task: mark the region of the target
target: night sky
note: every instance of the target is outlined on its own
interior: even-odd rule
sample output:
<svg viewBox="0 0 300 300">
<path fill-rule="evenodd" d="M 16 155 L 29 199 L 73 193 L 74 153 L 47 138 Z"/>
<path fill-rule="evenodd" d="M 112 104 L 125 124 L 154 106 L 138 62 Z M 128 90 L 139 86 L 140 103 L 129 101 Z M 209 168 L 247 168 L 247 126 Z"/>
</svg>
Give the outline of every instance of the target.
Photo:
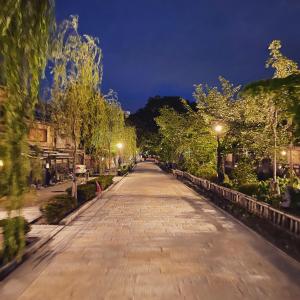
<svg viewBox="0 0 300 300">
<path fill-rule="evenodd" d="M 272 76 L 272 71 L 264 68 L 268 54 L 268 45 L 274 39 L 280 39 L 283 45 L 282 52 L 289 57 L 300 63 L 300 0 L 111 0 L 56 0 L 56 14 L 58 22 L 72 14 L 79 15 L 79 32 L 99 37 L 104 56 L 104 74 L 102 88 L 104 94 L 110 87 L 117 91 L 123 108 L 133 111 L 143 106 L 149 97 L 157 95 L 165 96 L 176 95 L 192 100 L 193 84 L 201 83 L 217 84 L 217 79 L 220 74 L 237 85 Z"/>
</svg>

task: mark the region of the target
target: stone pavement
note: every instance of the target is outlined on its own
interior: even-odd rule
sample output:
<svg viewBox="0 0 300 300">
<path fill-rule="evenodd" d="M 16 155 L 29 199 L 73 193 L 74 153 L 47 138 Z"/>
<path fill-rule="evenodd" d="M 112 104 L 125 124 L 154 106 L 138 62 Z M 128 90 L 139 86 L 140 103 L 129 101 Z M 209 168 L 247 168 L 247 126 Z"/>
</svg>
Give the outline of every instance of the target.
<svg viewBox="0 0 300 300">
<path fill-rule="evenodd" d="M 142 163 L 137 166 L 136 171 L 128 176 L 73 222 L 57 234 L 54 239 L 32 256 L 0 284 L 0 299 L 46 300 L 59 299 L 198 299 L 210 300 L 259 299 L 275 299 L 293 300 L 300 299 L 300 265 L 257 235 L 213 206 L 209 202 L 169 175 L 163 173 L 153 163 Z"/>
</svg>

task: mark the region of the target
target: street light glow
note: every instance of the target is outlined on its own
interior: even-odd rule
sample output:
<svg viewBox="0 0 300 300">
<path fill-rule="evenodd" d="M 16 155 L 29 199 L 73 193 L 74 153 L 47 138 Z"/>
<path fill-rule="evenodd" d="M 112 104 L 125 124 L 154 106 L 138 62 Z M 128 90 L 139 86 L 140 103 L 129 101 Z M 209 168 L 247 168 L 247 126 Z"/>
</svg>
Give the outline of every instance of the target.
<svg viewBox="0 0 300 300">
<path fill-rule="evenodd" d="M 286 156 L 287 154 L 288 153 L 284 150 L 282 150 L 281 153 L 282 156 Z"/>
<path fill-rule="evenodd" d="M 223 128 L 223 126 L 218 124 L 218 126 L 217 124 L 214 128 L 214 130 L 218 133 L 222 132 Z"/>
<path fill-rule="evenodd" d="M 122 149 L 123 148 L 123 144 L 121 143 L 119 143 L 116 145 L 118 149 Z"/>
<path fill-rule="evenodd" d="M 4 164 L 3 160 L 0 160 L 0 167 L 3 167 L 4 165 Z"/>
</svg>

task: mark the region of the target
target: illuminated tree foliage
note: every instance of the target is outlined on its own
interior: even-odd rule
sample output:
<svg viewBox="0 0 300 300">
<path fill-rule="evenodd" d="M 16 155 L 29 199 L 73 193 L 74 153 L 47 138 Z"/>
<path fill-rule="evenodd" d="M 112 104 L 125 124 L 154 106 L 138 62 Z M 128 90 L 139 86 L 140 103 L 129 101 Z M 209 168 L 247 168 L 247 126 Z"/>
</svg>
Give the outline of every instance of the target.
<svg viewBox="0 0 300 300">
<path fill-rule="evenodd" d="M 33 117 L 34 109 L 37 102 L 40 78 L 42 77 L 46 62 L 49 42 L 49 34 L 52 30 L 54 24 L 53 1 L 49 0 L 5 0 L 1 2 L 0 17 L 0 65 L 1 83 L 5 88 L 7 98 L 4 102 L 4 126 L 0 141 L 0 159 L 5 163 L 1 174 L 1 193 L 6 195 L 8 202 L 8 209 L 9 215 L 12 210 L 20 210 L 22 206 L 22 196 L 26 188 L 29 169 L 27 134 L 29 124 Z M 23 225 L 24 223 L 11 218 L 6 229 L 4 251 L 5 261 L 15 256 L 21 257 L 25 243 Z"/>
<path fill-rule="evenodd" d="M 281 41 L 277 40 L 273 40 L 269 46 L 270 54 L 270 58 L 267 60 L 266 65 L 267 68 L 271 67 L 275 70 L 274 74 L 274 78 L 284 78 L 290 75 L 294 74 L 299 73 L 298 67 L 297 63 L 286 57 L 282 54 L 280 50 L 282 46 Z"/>
<path fill-rule="evenodd" d="M 89 136 L 90 122 L 94 116 L 94 112 L 90 108 L 95 100 L 95 95 L 101 83 L 102 77 L 102 52 L 98 44 L 98 40 L 87 35 L 81 36 L 78 32 L 78 18 L 75 16 L 71 16 L 70 20 L 66 20 L 59 26 L 54 40 L 51 61 L 52 61 L 53 81 L 52 94 L 53 120 L 57 131 L 71 138 L 74 146 L 73 157 L 73 169 L 74 179 L 76 178 L 75 173 L 75 167 L 78 148 L 81 140 L 87 140 Z M 77 189 L 76 180 L 74 180 L 72 194 L 77 199 Z"/>
<path fill-rule="evenodd" d="M 218 133 L 214 133 L 219 142 L 219 145 L 217 149 L 218 153 L 218 160 L 217 169 L 219 181 L 222 182 L 225 177 L 225 170 L 224 165 L 225 159 L 225 155 L 234 151 L 234 146 L 238 144 L 240 126 L 241 122 L 241 105 L 237 98 L 237 94 L 241 87 L 235 87 L 228 81 L 222 77 L 219 78 L 221 88 L 198 85 L 195 86 L 194 98 L 196 99 L 199 118 L 203 119 L 208 129 L 209 129 L 213 132 L 216 125 L 222 126 L 223 128 L 222 132 L 217 136 Z"/>
<path fill-rule="evenodd" d="M 212 134 L 211 130 L 206 125 L 205 120 L 187 106 L 187 111 L 185 114 L 176 112 L 173 108 L 163 108 L 160 112 L 160 116 L 155 119 L 159 127 L 159 131 L 162 137 L 160 147 L 159 154 L 162 159 L 166 161 L 176 163 L 182 168 L 198 176 L 205 177 L 209 177 L 216 175 L 215 168 L 215 158 L 216 140 Z"/>
<path fill-rule="evenodd" d="M 136 138 L 135 129 L 126 125 L 125 122 L 124 113 L 118 101 L 117 93 L 112 90 L 110 90 L 107 95 L 102 95 L 98 93 L 95 97 L 92 108 L 89 108 L 92 110 L 93 116 L 91 116 L 91 127 L 90 136 L 88 141 L 89 149 L 99 163 L 103 157 L 105 160 L 109 169 L 111 168 L 112 158 L 118 154 L 117 143 L 121 143 L 124 145 L 122 152 L 123 159 L 127 160 L 132 159 L 136 152 Z"/>
<path fill-rule="evenodd" d="M 245 87 L 243 94 L 245 98 L 248 97 L 248 110 L 255 114 L 256 121 L 262 125 L 261 135 L 262 137 L 261 142 L 268 146 L 268 149 L 272 151 L 273 155 L 273 177 L 275 184 L 277 180 L 277 170 L 278 150 L 283 146 L 287 145 L 293 141 L 293 128 L 291 107 L 295 107 L 295 101 L 288 95 L 290 94 L 288 89 L 282 85 L 278 88 L 270 88 L 270 85 L 259 83 L 253 83 Z M 281 42 L 276 40 L 269 45 L 270 53 L 270 58 L 267 60 L 266 67 L 270 67 L 274 68 L 274 78 L 285 78 L 292 75 L 299 74 L 297 63 L 287 58 L 280 52 Z M 276 80 L 273 80 L 272 84 L 276 86 Z"/>
<path fill-rule="evenodd" d="M 273 176 L 276 184 L 276 165 L 278 152 L 297 138 L 295 129 L 299 129 L 300 112 L 299 91 L 300 84 L 299 73 L 297 64 L 283 55 L 280 51 L 281 45 L 280 41 L 274 41 L 269 45 L 270 57 L 265 66 L 274 68 L 274 79 L 256 82 L 247 85 L 242 91 L 239 86 L 235 87 L 227 80 L 219 77 L 220 87 L 212 87 L 202 84 L 196 85 L 194 95 L 197 105 L 196 110 L 190 110 L 188 114 L 180 115 L 169 109 L 161 110 L 161 114 L 156 120 L 159 126 L 162 139 L 160 154 L 164 160 L 177 162 L 182 158 L 185 163 L 184 167 L 193 173 L 201 173 L 198 168 L 203 169 L 197 162 L 203 163 L 203 159 L 195 154 L 195 149 L 201 149 L 205 154 L 205 149 L 209 149 L 214 153 L 218 150 L 218 154 L 221 158 L 217 168 L 219 177 L 224 178 L 224 159 L 227 154 L 232 153 L 238 157 L 240 164 L 248 165 L 246 169 L 254 171 L 263 158 L 272 158 L 274 169 Z M 222 125 L 222 132 L 218 134 L 213 130 L 216 124 Z M 213 165 L 214 157 L 208 155 L 205 161 Z M 211 136 L 219 139 L 219 147 L 212 141 Z M 210 137 L 201 141 L 201 135 Z M 192 161 L 191 157 L 195 160 L 189 166 L 188 161 Z M 198 124 L 194 128 L 193 124 Z"/>
</svg>

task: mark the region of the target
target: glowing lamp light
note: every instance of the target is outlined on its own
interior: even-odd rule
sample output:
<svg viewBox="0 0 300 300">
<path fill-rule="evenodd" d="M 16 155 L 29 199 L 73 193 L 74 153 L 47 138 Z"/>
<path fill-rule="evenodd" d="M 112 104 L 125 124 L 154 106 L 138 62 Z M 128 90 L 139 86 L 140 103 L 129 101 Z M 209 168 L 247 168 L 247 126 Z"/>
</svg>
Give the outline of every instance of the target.
<svg viewBox="0 0 300 300">
<path fill-rule="evenodd" d="M 116 145 L 118 149 L 122 149 L 123 148 L 123 144 L 121 143 L 119 143 Z"/>
<path fill-rule="evenodd" d="M 287 154 L 288 153 L 284 150 L 282 150 L 281 153 L 282 156 L 286 156 Z"/>
<path fill-rule="evenodd" d="M 215 132 L 220 133 L 222 132 L 223 128 L 223 126 L 218 124 L 218 126 L 217 124 L 214 128 Z"/>
<path fill-rule="evenodd" d="M 0 160 L 0 167 L 3 167 L 4 165 L 4 161 L 2 160 Z"/>
</svg>

